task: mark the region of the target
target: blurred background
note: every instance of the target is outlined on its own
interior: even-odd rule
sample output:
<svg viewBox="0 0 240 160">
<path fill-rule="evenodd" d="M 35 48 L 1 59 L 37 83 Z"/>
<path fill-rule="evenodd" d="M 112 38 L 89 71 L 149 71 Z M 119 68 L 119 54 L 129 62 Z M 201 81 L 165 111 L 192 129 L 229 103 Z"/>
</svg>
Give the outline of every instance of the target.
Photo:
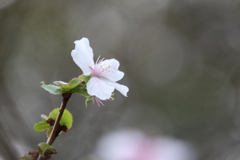
<svg viewBox="0 0 240 160">
<path fill-rule="evenodd" d="M 62 133 L 53 144 L 58 153 L 52 159 L 67 160 L 126 160 L 240 160 L 240 29 L 240 1 L 234 0 L 95 0 L 0 0 L 0 129 L 0 160 L 11 160 L 18 159 L 29 151 L 37 149 L 37 144 L 46 141 L 45 133 L 32 130 L 34 124 L 41 121 L 40 114 L 47 114 L 55 108 L 60 106 L 61 96 L 52 95 L 40 88 L 40 82 L 44 81 L 48 84 L 56 80 L 67 81 L 83 73 L 73 61 L 70 54 L 74 47 L 74 41 L 84 37 L 88 38 L 95 54 L 95 60 L 100 55 L 106 59 L 115 58 L 121 62 L 120 70 L 125 72 L 125 77 L 119 83 L 129 86 L 130 90 L 127 99 L 116 91 L 114 101 L 106 101 L 104 107 L 90 104 L 87 109 L 84 104 L 85 99 L 79 95 L 75 94 L 71 97 L 67 107 L 74 116 L 73 128 L 66 133 Z M 163 158 L 167 153 L 177 156 L 169 158 Z"/>
</svg>

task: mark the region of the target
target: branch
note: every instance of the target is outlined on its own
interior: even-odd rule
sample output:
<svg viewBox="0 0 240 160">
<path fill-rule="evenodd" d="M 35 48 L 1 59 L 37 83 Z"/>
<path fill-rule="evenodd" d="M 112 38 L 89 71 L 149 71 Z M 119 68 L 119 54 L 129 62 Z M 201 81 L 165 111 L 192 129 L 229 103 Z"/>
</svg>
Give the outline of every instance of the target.
<svg viewBox="0 0 240 160">
<path fill-rule="evenodd" d="M 66 107 L 68 101 L 72 94 L 73 93 L 63 93 L 62 96 L 62 101 L 58 116 L 57 117 L 54 124 L 52 131 L 49 138 L 48 139 L 46 143 L 50 145 L 52 144 L 58 135 L 61 130 L 59 130 L 60 128 L 59 129 L 60 125 L 59 123 L 61 119 L 61 118 Z M 39 154 L 38 160 L 44 160 L 47 158 L 41 157 Z"/>
<path fill-rule="evenodd" d="M 72 94 L 73 93 L 63 93 L 62 96 L 62 101 L 58 116 L 57 117 L 54 124 L 53 129 L 51 133 L 49 138 L 48 139 L 46 143 L 50 145 L 54 142 L 55 139 L 58 135 L 57 130 L 58 130 L 60 125 L 59 123 L 63 114 L 64 111 L 66 107 L 68 101 Z"/>
</svg>

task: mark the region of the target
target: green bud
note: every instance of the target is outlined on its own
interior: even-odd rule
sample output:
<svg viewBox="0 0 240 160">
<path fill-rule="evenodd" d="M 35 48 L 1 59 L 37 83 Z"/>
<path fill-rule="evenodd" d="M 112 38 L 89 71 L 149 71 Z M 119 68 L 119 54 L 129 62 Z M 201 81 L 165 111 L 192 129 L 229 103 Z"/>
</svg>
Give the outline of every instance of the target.
<svg viewBox="0 0 240 160">
<path fill-rule="evenodd" d="M 53 157 L 52 156 L 52 155 L 57 153 L 55 149 L 50 146 L 49 144 L 43 142 L 38 144 L 39 149 L 39 153 L 42 157 L 47 158 Z"/>
</svg>

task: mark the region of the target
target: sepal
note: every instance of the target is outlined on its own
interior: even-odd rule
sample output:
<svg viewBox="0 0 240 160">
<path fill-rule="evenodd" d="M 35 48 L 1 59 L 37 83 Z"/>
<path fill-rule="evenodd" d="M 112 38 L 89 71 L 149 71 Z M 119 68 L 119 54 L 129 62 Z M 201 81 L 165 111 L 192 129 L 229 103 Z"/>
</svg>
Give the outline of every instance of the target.
<svg viewBox="0 0 240 160">
<path fill-rule="evenodd" d="M 93 97 L 91 96 L 90 96 L 86 98 L 85 103 L 85 104 L 87 108 L 90 102 L 91 102 Z"/>
<path fill-rule="evenodd" d="M 86 87 L 80 87 L 82 88 L 78 87 L 74 89 L 74 93 L 75 92 L 85 97 L 86 97 L 90 96 L 87 91 Z"/>
<path fill-rule="evenodd" d="M 85 83 L 85 84 L 90 80 L 91 76 L 92 75 L 83 75 L 83 74 L 79 76 L 78 79 L 79 79 Z"/>
</svg>

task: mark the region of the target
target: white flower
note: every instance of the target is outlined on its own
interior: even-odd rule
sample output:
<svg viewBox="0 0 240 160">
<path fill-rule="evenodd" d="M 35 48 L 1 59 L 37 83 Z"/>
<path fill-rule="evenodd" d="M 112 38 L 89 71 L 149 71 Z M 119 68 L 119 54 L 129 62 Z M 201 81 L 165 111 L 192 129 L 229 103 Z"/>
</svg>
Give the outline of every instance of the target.
<svg viewBox="0 0 240 160">
<path fill-rule="evenodd" d="M 120 80 L 123 78 L 124 74 L 123 72 L 118 70 L 120 64 L 119 63 L 116 59 L 99 60 L 99 57 L 95 64 L 94 65 L 93 57 L 93 53 L 92 49 L 89 44 L 89 40 L 86 38 L 82 38 L 81 40 L 77 40 L 73 43 L 75 43 L 75 48 L 71 53 L 72 57 L 74 61 L 80 68 L 83 72 L 84 75 L 91 75 L 91 77 L 89 81 L 88 81 L 86 85 L 88 94 L 92 96 L 94 96 L 102 100 L 105 100 L 110 99 L 112 94 L 115 88 L 117 90 L 125 96 L 127 96 L 127 92 L 129 91 L 128 87 L 117 83 L 115 82 Z"/>
<path fill-rule="evenodd" d="M 107 134 L 102 137 L 96 146 L 96 151 L 92 155 L 92 160 L 152 160 L 197 160 L 197 153 L 194 147 L 190 143 L 170 137 L 157 136 L 157 137 L 147 135 L 143 132 L 137 130 L 131 129 L 126 129 L 124 130 L 118 130 Z"/>
</svg>

